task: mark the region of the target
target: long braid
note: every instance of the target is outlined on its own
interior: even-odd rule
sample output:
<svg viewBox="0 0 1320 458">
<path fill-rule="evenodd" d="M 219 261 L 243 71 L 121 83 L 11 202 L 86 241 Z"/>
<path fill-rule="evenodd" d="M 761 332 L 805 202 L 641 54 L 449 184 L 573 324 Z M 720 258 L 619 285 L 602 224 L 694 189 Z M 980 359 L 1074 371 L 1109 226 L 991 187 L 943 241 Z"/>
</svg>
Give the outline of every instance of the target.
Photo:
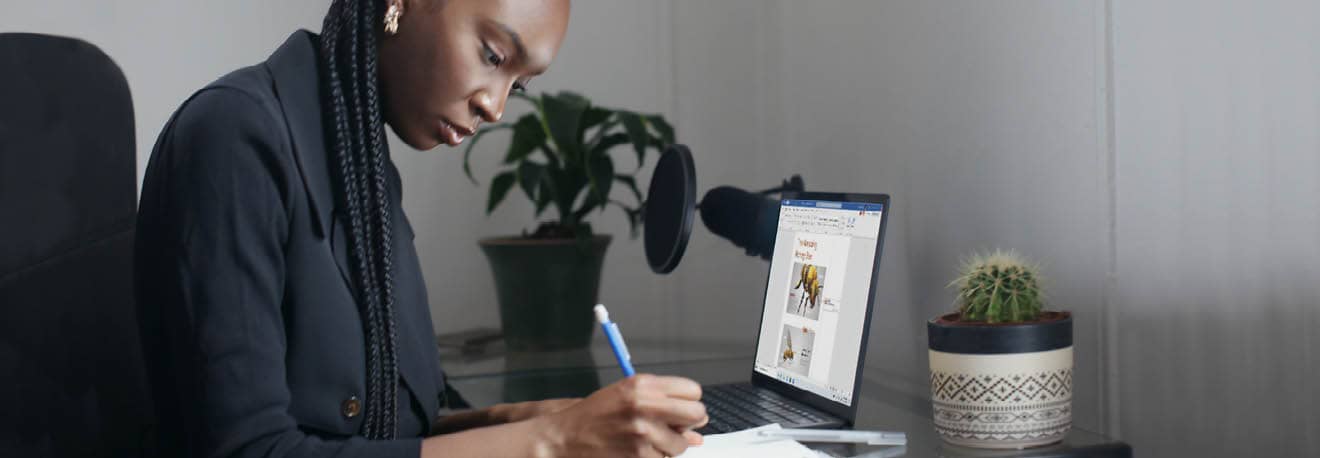
<svg viewBox="0 0 1320 458">
<path fill-rule="evenodd" d="M 380 262 L 378 279 L 382 292 L 382 323 L 385 335 L 386 357 L 382 362 L 385 368 L 386 383 L 391 386 L 397 386 L 397 337 L 394 313 L 392 266 L 393 252 L 391 199 L 384 165 L 387 147 L 384 141 L 384 128 L 382 120 L 378 82 L 377 37 L 375 30 L 380 11 L 371 4 L 364 4 L 362 8 L 368 19 L 362 23 L 365 40 L 363 66 L 368 118 L 367 143 L 371 159 L 371 174 L 374 178 L 374 188 L 379 229 L 378 240 L 380 255 L 376 258 Z M 391 411 L 397 411 L 397 395 L 386 399 L 392 406 L 387 407 Z M 386 418 L 386 429 L 394 431 L 397 418 Z"/>
<path fill-rule="evenodd" d="M 352 65 L 357 71 L 356 78 L 358 104 L 355 108 L 363 123 L 356 131 L 362 136 L 358 139 L 365 153 L 358 157 L 359 187 L 368 191 L 360 195 L 363 208 L 372 209 L 362 215 L 368 229 L 365 239 L 368 257 L 372 262 L 367 265 L 376 283 L 372 286 L 376 312 L 371 319 L 372 330 L 376 338 L 374 347 L 377 381 L 376 386 L 391 391 L 376 396 L 376 408 L 383 412 L 397 412 L 397 396 L 392 395 L 397 386 L 397 368 L 394 344 L 396 340 L 389 327 L 394 320 L 387 304 L 392 304 L 392 288 L 384 284 L 390 273 L 381 266 L 388 263 L 391 255 L 388 244 L 382 241 L 391 240 L 389 229 L 378 220 L 382 205 L 384 173 L 373 164 L 383 155 L 382 144 L 372 144 L 373 134 L 381 126 L 369 122 L 373 119 L 380 119 L 376 75 L 368 71 L 366 62 L 375 62 L 376 48 L 375 41 L 377 22 L 373 2 L 361 1 L 358 5 L 357 15 L 362 18 L 351 35 Z M 389 415 L 378 419 L 378 428 L 392 435 L 395 430 L 396 415 Z"/>
<path fill-rule="evenodd" d="M 365 270 L 365 276 L 372 280 L 363 287 L 366 303 L 365 321 L 367 349 L 367 413 L 364 428 L 369 437 L 383 431 L 384 419 L 370 413 L 382 411 L 383 399 L 386 395 L 382 359 L 383 348 L 378 286 L 379 277 L 375 270 L 376 251 L 372 242 L 375 238 L 375 226 L 369 219 L 373 201 L 367 175 L 366 160 L 370 153 L 366 149 L 363 133 L 365 128 L 363 111 L 362 76 L 359 55 L 361 50 L 359 36 L 361 30 L 358 26 L 362 21 L 360 2 L 353 2 L 345 6 L 347 34 L 347 47 L 338 57 L 347 60 L 350 71 L 347 80 L 351 96 L 352 138 L 355 153 L 352 158 L 354 174 L 351 179 L 358 191 L 357 202 L 351 209 L 359 212 L 353 218 L 363 222 L 364 233 L 358 243 L 365 253 L 359 266 Z"/>
<path fill-rule="evenodd" d="M 329 136 L 338 166 L 339 202 L 345 207 L 350 230 L 349 249 L 359 293 L 358 301 L 363 319 L 367 362 L 364 434 L 371 439 L 389 439 L 396 436 L 398 379 L 395 322 L 393 313 L 391 209 L 384 168 L 387 147 L 383 141 L 378 85 L 376 23 L 380 13 L 373 0 L 334 0 L 324 21 L 321 40 L 321 58 L 324 68 L 324 93 L 327 123 L 333 130 Z"/>
</svg>

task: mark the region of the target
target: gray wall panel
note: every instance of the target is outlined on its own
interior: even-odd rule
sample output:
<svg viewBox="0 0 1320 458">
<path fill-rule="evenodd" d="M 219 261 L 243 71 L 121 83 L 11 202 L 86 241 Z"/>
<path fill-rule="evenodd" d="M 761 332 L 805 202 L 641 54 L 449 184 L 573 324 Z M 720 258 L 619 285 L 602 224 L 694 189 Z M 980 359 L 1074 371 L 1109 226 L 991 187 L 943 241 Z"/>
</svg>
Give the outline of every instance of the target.
<svg viewBox="0 0 1320 458">
<path fill-rule="evenodd" d="M 1320 57 L 1319 7 L 1313 2 L 1186 2 L 1116 3 L 1114 7 L 1118 216 L 1118 352 L 1119 402 L 1115 405 L 1122 431 L 1143 453 L 1155 456 L 1313 456 L 1320 453 L 1317 442 L 1316 342 L 1320 238 Z"/>
</svg>

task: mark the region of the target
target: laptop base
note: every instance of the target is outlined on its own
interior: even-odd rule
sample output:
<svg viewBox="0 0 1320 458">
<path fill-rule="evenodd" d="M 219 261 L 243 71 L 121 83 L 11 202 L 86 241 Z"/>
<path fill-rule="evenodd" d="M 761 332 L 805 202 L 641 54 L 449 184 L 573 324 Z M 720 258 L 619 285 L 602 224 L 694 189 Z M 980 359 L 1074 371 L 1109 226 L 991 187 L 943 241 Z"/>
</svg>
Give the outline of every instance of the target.
<svg viewBox="0 0 1320 458">
<path fill-rule="evenodd" d="M 844 420 L 835 416 L 786 397 L 768 389 L 758 387 L 747 382 L 704 386 L 702 400 L 706 406 L 710 422 L 696 431 L 702 434 L 715 434 L 738 431 L 778 422 L 783 428 L 838 428 L 847 424 Z"/>
</svg>

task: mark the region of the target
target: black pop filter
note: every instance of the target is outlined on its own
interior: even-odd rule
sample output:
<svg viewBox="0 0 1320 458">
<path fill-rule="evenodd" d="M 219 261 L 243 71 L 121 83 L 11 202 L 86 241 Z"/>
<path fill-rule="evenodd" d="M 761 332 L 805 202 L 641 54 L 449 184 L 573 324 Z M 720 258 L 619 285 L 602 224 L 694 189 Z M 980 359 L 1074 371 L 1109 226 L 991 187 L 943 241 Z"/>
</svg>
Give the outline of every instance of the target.
<svg viewBox="0 0 1320 458">
<path fill-rule="evenodd" d="M 648 263 L 655 273 L 665 274 L 674 270 L 681 259 L 691 234 L 696 204 L 696 181 L 694 163 L 689 149 L 685 145 L 675 144 L 667 148 L 658 161 L 649 186 L 644 212 L 644 244 Z"/>
</svg>

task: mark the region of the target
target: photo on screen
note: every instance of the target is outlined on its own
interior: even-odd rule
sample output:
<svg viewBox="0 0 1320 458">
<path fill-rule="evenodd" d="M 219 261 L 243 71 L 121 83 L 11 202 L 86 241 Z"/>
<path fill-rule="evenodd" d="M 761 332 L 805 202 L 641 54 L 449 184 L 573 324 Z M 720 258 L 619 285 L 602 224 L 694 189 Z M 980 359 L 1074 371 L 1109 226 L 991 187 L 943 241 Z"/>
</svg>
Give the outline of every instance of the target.
<svg viewBox="0 0 1320 458">
<path fill-rule="evenodd" d="M 793 327 L 785 324 L 783 331 L 780 347 L 778 367 L 806 377 L 810 368 L 812 355 L 814 349 L 815 331 L 804 327 Z"/>
<path fill-rule="evenodd" d="M 823 304 L 827 301 L 823 298 L 827 270 L 824 266 L 799 262 L 795 262 L 792 271 L 792 279 L 787 297 L 787 313 L 818 321 Z"/>
</svg>

